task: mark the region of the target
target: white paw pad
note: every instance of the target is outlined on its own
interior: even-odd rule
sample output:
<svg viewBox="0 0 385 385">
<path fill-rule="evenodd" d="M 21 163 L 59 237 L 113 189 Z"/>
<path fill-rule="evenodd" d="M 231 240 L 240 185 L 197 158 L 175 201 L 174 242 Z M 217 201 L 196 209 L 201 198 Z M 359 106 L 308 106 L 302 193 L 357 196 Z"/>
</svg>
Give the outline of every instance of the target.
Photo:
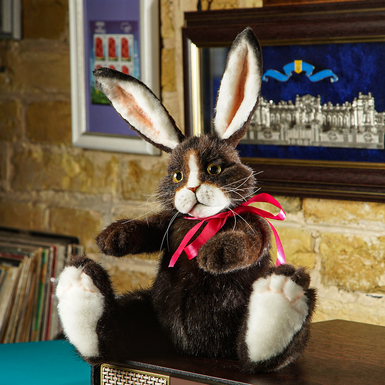
<svg viewBox="0 0 385 385">
<path fill-rule="evenodd" d="M 56 294 L 59 301 L 58 310 L 64 331 L 69 340 L 79 351 L 83 356 L 90 357 L 94 357 L 99 355 L 98 344 L 98 337 L 96 331 L 97 323 L 103 313 L 104 305 L 104 298 L 89 276 L 84 273 L 81 268 L 71 266 L 64 269 L 59 278 Z"/>
<path fill-rule="evenodd" d="M 253 285 L 253 291 L 250 298 L 249 309 L 249 314 L 247 322 L 246 342 L 249 352 L 249 358 L 255 362 L 263 361 L 282 353 L 284 349 L 288 346 L 293 337 L 301 328 L 308 314 L 308 308 L 303 288 L 292 281 L 290 277 L 274 274 L 269 277 L 257 280 Z"/>
</svg>

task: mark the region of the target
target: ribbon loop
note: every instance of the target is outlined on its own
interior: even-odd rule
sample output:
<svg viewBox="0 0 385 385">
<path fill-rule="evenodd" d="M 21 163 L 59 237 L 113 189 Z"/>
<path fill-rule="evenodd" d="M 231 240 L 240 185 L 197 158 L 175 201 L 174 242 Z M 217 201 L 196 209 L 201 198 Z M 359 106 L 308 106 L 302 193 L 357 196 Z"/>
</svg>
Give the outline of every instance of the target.
<svg viewBox="0 0 385 385">
<path fill-rule="evenodd" d="M 210 225 L 206 225 L 197 239 L 194 241 L 184 249 L 187 255 L 189 260 L 195 258 L 201 246 L 204 244 L 218 232 L 220 228 L 222 228 L 228 217 L 224 217 L 222 218 L 214 218 L 210 220 Z"/>
<path fill-rule="evenodd" d="M 286 218 L 286 214 L 277 200 L 267 193 L 262 193 L 257 195 L 235 208 L 235 209 L 219 213 L 213 216 L 202 219 L 191 217 L 185 217 L 186 219 L 195 220 L 200 220 L 185 236 L 178 248 L 173 255 L 170 261 L 169 267 L 173 267 L 180 255 L 184 250 L 187 255 L 189 260 L 190 260 L 196 257 L 201 246 L 205 244 L 210 239 L 223 227 L 228 218 L 238 215 L 245 212 L 250 212 L 263 217 L 267 221 L 271 228 L 275 238 L 277 249 L 277 258 L 276 265 L 286 264 L 286 260 L 283 247 L 278 234 L 274 226 L 270 223 L 268 219 L 278 220 L 282 221 Z M 276 215 L 264 210 L 249 205 L 257 202 L 262 202 L 271 204 L 280 209 L 280 212 Z M 188 243 L 206 221 L 207 223 L 197 238 L 188 245 Z"/>
</svg>

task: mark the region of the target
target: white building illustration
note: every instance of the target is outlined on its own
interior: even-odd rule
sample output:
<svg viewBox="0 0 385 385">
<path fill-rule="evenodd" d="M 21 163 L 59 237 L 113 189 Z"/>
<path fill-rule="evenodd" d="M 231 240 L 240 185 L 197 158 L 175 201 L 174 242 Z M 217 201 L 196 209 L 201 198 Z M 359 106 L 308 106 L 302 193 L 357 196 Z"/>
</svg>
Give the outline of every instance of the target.
<svg viewBox="0 0 385 385">
<path fill-rule="evenodd" d="M 291 101 L 280 101 L 277 105 L 272 101 L 268 101 L 261 97 L 256 111 L 252 118 L 247 134 L 241 142 L 246 143 L 280 145 L 315 146 L 384 149 L 385 112 L 378 113 L 375 109 L 375 100 L 371 94 L 365 95 L 361 93 L 351 102 L 346 102 L 341 105 L 329 103 L 321 105 L 321 98 L 308 95 L 296 98 L 295 103 Z"/>
</svg>

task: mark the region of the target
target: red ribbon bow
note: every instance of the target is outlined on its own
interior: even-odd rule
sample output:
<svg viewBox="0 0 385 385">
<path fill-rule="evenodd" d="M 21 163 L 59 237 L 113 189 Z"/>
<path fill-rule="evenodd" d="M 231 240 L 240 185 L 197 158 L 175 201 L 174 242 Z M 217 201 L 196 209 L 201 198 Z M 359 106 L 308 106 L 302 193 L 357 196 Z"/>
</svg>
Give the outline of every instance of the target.
<svg viewBox="0 0 385 385">
<path fill-rule="evenodd" d="M 228 218 L 238 215 L 244 212 L 251 212 L 266 219 L 270 226 L 275 237 L 277 249 L 277 258 L 276 265 L 286 264 L 286 260 L 282 244 L 275 228 L 267 219 L 273 219 L 282 221 L 286 218 L 286 214 L 277 200 L 267 193 L 262 193 L 255 196 L 234 209 L 224 212 L 202 219 L 187 233 L 176 251 L 170 260 L 169 267 L 173 267 L 182 252 L 185 251 L 189 260 L 190 260 L 196 257 L 201 246 L 207 242 L 211 238 L 223 227 Z M 264 202 L 269 203 L 279 208 L 280 212 L 276 215 L 261 209 L 249 205 L 256 202 Z M 203 224 L 205 221 L 207 224 L 203 230 L 197 238 L 187 246 L 187 245 L 190 240 Z M 187 219 L 198 220 L 201 218 L 185 217 Z"/>
</svg>

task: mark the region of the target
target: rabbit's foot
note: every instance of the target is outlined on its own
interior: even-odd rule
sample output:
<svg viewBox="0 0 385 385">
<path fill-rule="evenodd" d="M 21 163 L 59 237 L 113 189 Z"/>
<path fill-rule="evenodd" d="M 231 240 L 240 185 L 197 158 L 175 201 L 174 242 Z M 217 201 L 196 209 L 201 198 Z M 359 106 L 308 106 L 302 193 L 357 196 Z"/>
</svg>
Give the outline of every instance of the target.
<svg viewBox="0 0 385 385">
<path fill-rule="evenodd" d="M 284 265 L 273 270 L 271 275 L 256 281 L 253 285 L 253 291 L 250 298 L 245 339 L 248 355 L 248 361 L 255 364 L 262 363 L 263 370 L 274 370 L 284 366 L 295 360 L 301 353 L 306 343 L 307 337 L 307 321 L 314 308 L 315 298 L 315 291 L 308 288 L 310 277 L 303 269 L 295 270 L 292 266 Z M 304 332 L 300 332 L 304 327 Z"/>
<path fill-rule="evenodd" d="M 99 354 L 99 342 L 96 329 L 97 324 L 103 313 L 106 299 L 88 274 L 96 265 L 97 269 L 103 269 L 93 261 L 83 258 L 78 258 L 63 270 L 59 278 L 56 294 L 58 298 L 58 310 L 64 332 L 68 339 L 84 357 L 97 357 Z"/>
</svg>

